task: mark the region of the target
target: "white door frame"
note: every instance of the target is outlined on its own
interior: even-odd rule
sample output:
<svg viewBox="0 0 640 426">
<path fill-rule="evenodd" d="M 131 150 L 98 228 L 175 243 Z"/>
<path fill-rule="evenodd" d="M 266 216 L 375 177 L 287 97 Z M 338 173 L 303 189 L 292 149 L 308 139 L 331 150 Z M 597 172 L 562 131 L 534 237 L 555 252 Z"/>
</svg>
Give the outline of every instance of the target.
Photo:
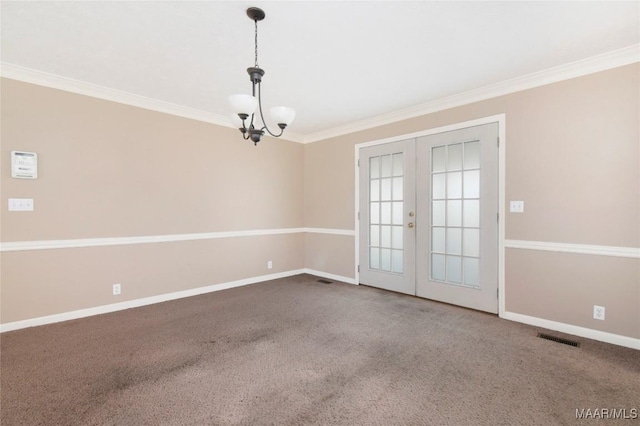
<svg viewBox="0 0 640 426">
<path fill-rule="evenodd" d="M 355 145 L 354 167 L 355 185 L 355 210 L 354 214 L 355 232 L 355 283 L 359 285 L 360 277 L 358 269 L 360 262 L 359 253 L 360 239 L 358 211 L 359 207 L 360 185 L 358 167 L 360 149 L 392 142 L 436 134 L 491 123 L 498 123 L 499 146 L 498 151 L 498 186 L 499 190 L 498 207 L 499 211 L 498 242 L 498 290 L 498 317 L 503 317 L 505 310 L 505 206 L 505 156 L 506 134 L 506 113 L 496 115 L 412 133 L 361 143 Z"/>
</svg>

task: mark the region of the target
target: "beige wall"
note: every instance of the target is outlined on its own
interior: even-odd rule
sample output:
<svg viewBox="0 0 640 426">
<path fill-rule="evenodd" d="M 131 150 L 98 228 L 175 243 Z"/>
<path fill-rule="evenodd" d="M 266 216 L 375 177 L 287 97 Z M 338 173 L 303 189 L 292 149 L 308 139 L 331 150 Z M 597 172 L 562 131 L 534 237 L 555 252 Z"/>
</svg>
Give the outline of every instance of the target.
<svg viewBox="0 0 640 426">
<path fill-rule="evenodd" d="M 2 242 L 145 236 L 264 229 L 303 227 L 303 145 L 269 137 L 256 147 L 242 139 L 238 131 L 205 123 L 2 78 L 1 158 L 2 162 L 1 232 Z M 216 240 L 2 253 L 1 290 L 1 319 L 4 323 L 200 287 L 235 280 L 304 268 L 304 234 L 266 237 L 247 237 Z M 10 178 L 9 158 L 11 150 L 32 151 L 38 154 L 40 177 L 36 180 Z M 34 212 L 7 212 L 7 198 L 34 198 Z M 110 295 L 113 283 L 122 283 L 123 294 L 118 297 Z M 275 268 L 267 270 L 267 260 L 272 260 Z"/>
<path fill-rule="evenodd" d="M 353 242 L 354 238 L 351 236 L 314 233 L 307 233 L 305 236 L 305 267 L 314 271 L 327 272 L 343 277 L 353 277 L 355 268 L 355 254 Z"/>
<path fill-rule="evenodd" d="M 526 200 L 525 214 L 505 214 L 507 239 L 625 247 L 640 247 L 640 150 L 639 119 L 640 65 L 634 64 L 306 145 L 268 138 L 256 148 L 241 140 L 236 130 L 5 79 L 2 80 L 2 177 L 1 242 L 140 236 L 243 230 L 309 227 L 354 230 L 354 145 L 502 113 L 506 113 L 506 199 Z M 1 291 L 1 323 L 6 323 L 279 272 L 306 268 L 354 278 L 354 237 L 311 233 L 122 246 L 2 252 Z M 633 259 L 506 249 L 506 311 L 632 337 L 640 337 L 640 260 Z M 39 180 L 10 179 L 9 154 L 13 150 L 36 151 L 39 156 Z M 35 212 L 6 212 L 7 198 L 35 198 Z M 597 323 L 591 318 L 593 303 L 607 306 L 607 321 Z M 111 296 L 111 284 L 122 283 L 123 295 Z M 266 270 L 266 260 L 274 260 L 274 270 Z"/>
<path fill-rule="evenodd" d="M 525 200 L 524 214 L 505 214 L 506 239 L 636 248 L 640 246 L 640 64 L 630 65 L 532 89 L 314 143 L 305 148 L 305 227 L 354 229 L 354 145 L 499 114 L 506 114 L 506 200 Z M 506 249 L 506 311 L 632 337 L 640 337 L 640 260 L 598 256 L 535 252 L 530 250 Z M 327 249 L 345 237 L 328 235 L 324 244 L 307 245 L 306 257 L 312 259 L 321 252 L 328 272 L 347 271 L 347 277 L 353 277 L 352 257 Z M 606 306 L 607 321 L 594 323 L 592 316 L 594 304 Z"/>
<path fill-rule="evenodd" d="M 13 252 L 2 253 L 2 323 L 45 316 L 160 295 L 260 276 L 269 273 L 301 269 L 304 261 L 304 234 L 288 234 L 282 235 L 232 238 L 160 243 Z M 122 283 L 122 293 L 119 297 L 111 295 L 113 283 Z M 273 260 L 274 269 L 266 271 L 267 260 Z"/>
</svg>

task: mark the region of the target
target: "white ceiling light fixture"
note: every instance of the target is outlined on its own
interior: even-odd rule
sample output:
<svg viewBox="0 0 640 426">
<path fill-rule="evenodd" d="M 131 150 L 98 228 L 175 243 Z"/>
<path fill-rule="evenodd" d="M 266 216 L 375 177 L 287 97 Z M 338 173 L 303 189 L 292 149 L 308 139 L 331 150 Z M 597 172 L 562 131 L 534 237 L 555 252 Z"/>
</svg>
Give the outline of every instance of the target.
<svg viewBox="0 0 640 426">
<path fill-rule="evenodd" d="M 258 66 L 258 21 L 265 19 L 265 12 L 261 9 L 256 7 L 247 8 L 247 16 L 255 22 L 255 65 L 247 69 L 252 85 L 252 95 L 240 94 L 231 95 L 229 98 L 229 104 L 233 112 L 232 116 L 232 120 L 235 126 L 239 128 L 245 140 L 251 139 L 256 146 L 266 132 L 273 137 L 281 137 L 286 127 L 291 124 L 295 117 L 295 110 L 289 107 L 279 106 L 270 109 L 270 116 L 277 124 L 280 129 L 279 135 L 271 132 L 267 126 L 262 110 L 261 95 L 261 81 L 265 71 Z M 255 113 L 257 108 L 258 110 L 263 127 L 258 128 L 257 118 Z"/>
</svg>

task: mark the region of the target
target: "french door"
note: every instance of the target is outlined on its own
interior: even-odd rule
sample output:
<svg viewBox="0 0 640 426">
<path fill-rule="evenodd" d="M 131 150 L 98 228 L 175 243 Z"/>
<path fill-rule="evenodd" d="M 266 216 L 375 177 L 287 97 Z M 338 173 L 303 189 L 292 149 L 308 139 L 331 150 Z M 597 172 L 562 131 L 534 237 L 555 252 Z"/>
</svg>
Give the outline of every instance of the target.
<svg viewBox="0 0 640 426">
<path fill-rule="evenodd" d="M 416 256 L 415 212 L 416 198 L 415 139 L 401 141 L 362 149 L 360 153 L 360 257 L 361 261 L 360 280 L 364 284 L 408 294 L 415 294 Z"/>
<path fill-rule="evenodd" d="M 359 190 L 360 232 L 360 283 L 493 313 L 498 313 L 498 127 L 497 122 L 483 125 L 360 149 Z"/>
</svg>

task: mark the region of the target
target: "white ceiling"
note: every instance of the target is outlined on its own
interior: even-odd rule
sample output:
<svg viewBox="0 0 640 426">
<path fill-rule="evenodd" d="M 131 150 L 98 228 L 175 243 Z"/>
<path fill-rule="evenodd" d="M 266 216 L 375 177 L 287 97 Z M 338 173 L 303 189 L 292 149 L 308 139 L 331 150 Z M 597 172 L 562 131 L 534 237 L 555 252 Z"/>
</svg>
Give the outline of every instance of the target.
<svg viewBox="0 0 640 426">
<path fill-rule="evenodd" d="M 2 66 L 14 65 L 171 103 L 219 116 L 228 116 L 227 96 L 236 93 L 250 93 L 250 84 L 245 69 L 253 64 L 253 23 L 245 14 L 246 7 L 257 6 L 265 10 L 267 19 L 259 23 L 259 64 L 266 72 L 263 82 L 264 107 L 284 105 L 296 108 L 297 116 L 289 131 L 307 135 L 447 97 L 640 43 L 640 1 L 550 2 L 303 1 L 129 2 L 118 1 L 96 2 L 1 2 Z"/>
</svg>

